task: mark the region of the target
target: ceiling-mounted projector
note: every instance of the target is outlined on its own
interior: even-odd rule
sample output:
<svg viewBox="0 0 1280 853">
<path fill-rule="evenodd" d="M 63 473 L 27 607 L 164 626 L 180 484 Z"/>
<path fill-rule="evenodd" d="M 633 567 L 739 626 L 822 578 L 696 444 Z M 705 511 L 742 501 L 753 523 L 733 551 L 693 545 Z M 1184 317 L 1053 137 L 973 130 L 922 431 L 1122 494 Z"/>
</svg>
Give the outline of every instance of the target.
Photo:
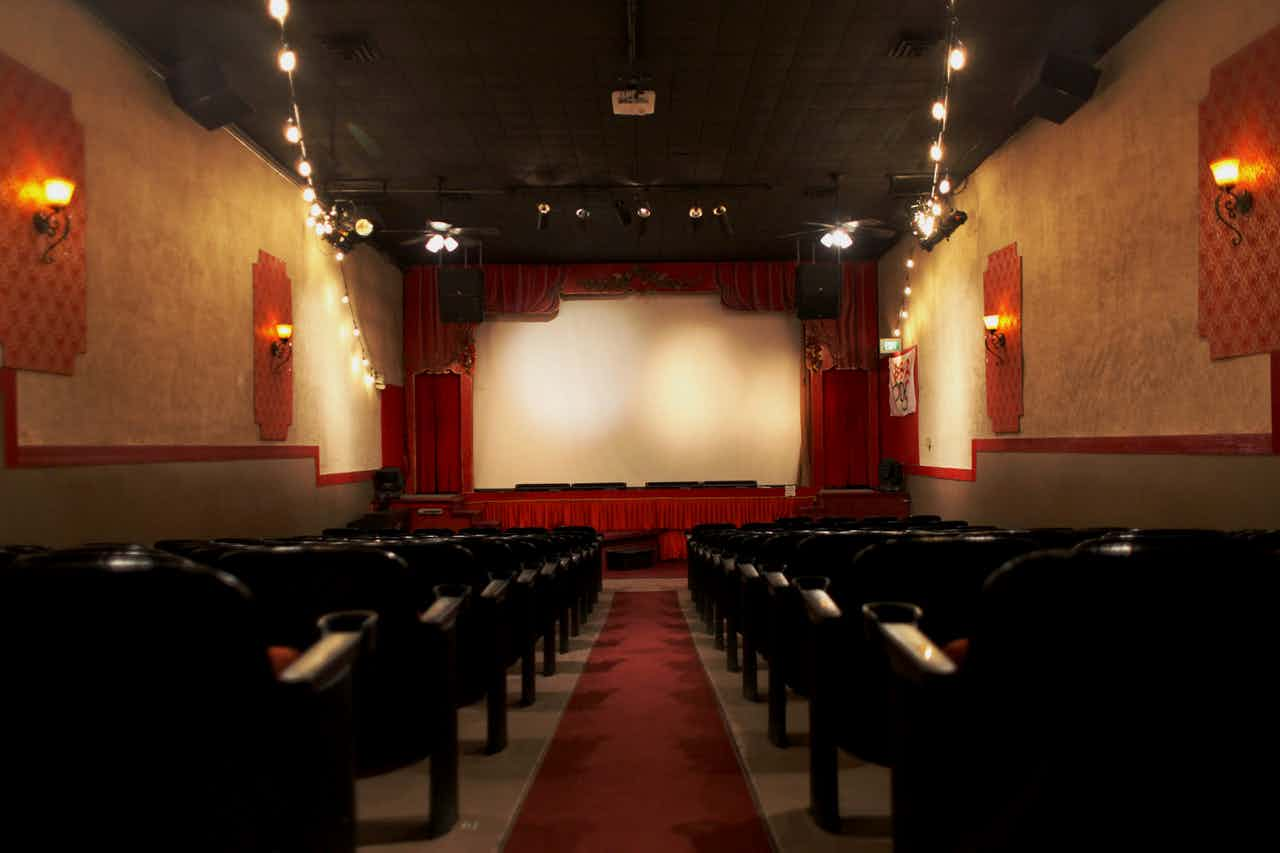
<svg viewBox="0 0 1280 853">
<path fill-rule="evenodd" d="M 654 113 L 657 93 L 653 90 L 633 88 L 629 89 L 613 90 L 612 95 L 613 114 L 627 116 L 639 116 L 650 115 Z"/>
</svg>

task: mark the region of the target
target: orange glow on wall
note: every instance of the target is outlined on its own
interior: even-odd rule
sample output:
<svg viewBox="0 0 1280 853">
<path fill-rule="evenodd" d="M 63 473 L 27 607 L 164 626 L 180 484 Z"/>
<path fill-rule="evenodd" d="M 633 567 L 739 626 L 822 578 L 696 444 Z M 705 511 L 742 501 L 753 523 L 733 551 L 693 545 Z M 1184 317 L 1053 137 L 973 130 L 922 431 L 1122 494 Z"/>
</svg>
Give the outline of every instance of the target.
<svg viewBox="0 0 1280 853">
<path fill-rule="evenodd" d="M 61 178 L 50 178 L 43 182 L 42 192 L 44 203 L 53 208 L 63 208 L 70 204 L 75 191 L 76 186 L 74 182 Z"/>
</svg>

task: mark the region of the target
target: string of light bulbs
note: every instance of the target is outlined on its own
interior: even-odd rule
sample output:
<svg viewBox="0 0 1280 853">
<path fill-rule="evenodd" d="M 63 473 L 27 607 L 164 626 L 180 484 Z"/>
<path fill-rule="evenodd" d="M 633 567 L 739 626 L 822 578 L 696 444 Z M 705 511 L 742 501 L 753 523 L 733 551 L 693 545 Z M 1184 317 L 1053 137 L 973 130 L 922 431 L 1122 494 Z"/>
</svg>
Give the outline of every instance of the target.
<svg viewBox="0 0 1280 853">
<path fill-rule="evenodd" d="M 294 78 L 298 63 L 297 53 L 289 44 L 285 25 L 290 11 L 290 0 L 268 0 L 268 14 L 279 24 L 280 46 L 277 56 L 277 66 L 287 77 L 291 110 L 282 131 L 287 142 L 298 146 L 299 158 L 295 165 L 296 172 L 305 182 L 302 192 L 303 203 L 307 205 L 306 226 L 319 238 L 331 244 L 335 249 L 334 258 L 339 264 L 343 287 L 342 303 L 348 310 L 352 337 L 359 346 L 358 358 L 366 386 L 383 385 L 381 374 L 374 369 L 366 338 L 362 333 L 342 262 L 346 253 L 354 247 L 356 238 L 367 238 L 373 233 L 373 224 L 367 218 L 357 217 L 354 206 L 336 201 L 326 210 L 315 188 L 314 169 L 309 159 Z"/>
<path fill-rule="evenodd" d="M 929 194 L 918 199 L 912 206 L 912 228 L 918 239 L 924 242 L 935 236 L 945 211 L 951 208 L 950 200 L 953 189 L 953 182 L 945 164 L 947 150 L 945 140 L 951 116 L 951 92 L 954 75 L 966 67 L 968 60 L 967 52 L 959 37 L 958 0 L 944 0 L 948 17 L 943 79 L 941 95 L 931 106 L 930 114 L 938 126 L 929 149 L 929 157 L 932 164 L 932 180 Z"/>
</svg>

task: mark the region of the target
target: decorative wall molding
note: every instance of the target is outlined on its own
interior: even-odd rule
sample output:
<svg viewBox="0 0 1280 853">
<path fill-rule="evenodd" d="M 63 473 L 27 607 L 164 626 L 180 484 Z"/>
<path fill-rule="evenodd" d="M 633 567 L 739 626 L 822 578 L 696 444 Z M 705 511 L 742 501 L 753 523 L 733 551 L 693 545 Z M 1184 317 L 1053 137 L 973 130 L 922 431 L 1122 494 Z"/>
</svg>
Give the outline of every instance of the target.
<svg viewBox="0 0 1280 853">
<path fill-rule="evenodd" d="M 127 465 L 196 462 L 219 462 L 310 458 L 314 461 L 316 487 L 323 487 L 360 482 L 371 479 L 374 469 L 320 474 L 320 447 L 316 445 L 127 445 L 101 446 L 77 445 L 18 445 L 16 372 L 10 368 L 0 368 L 0 394 L 3 398 L 4 464 L 6 468 L 43 468 L 81 466 Z"/>
<path fill-rule="evenodd" d="M 74 117 L 70 93 L 0 52 L 0 168 L 0 286 L 0 343 L 5 367 L 72 375 L 77 355 L 87 352 L 86 287 L 87 182 L 85 176 L 85 145 L 83 128 Z M 54 250 L 52 263 L 41 263 L 41 255 L 50 238 L 38 234 L 33 226 L 33 215 L 43 209 L 43 180 L 62 177 L 77 184 L 71 203 L 61 215 L 70 217 L 71 227 L 66 239 Z"/>
<path fill-rule="evenodd" d="M 277 339 L 276 324 L 292 324 L 292 299 L 291 284 L 283 261 L 260 249 L 257 262 L 252 265 L 253 307 L 254 418 L 259 427 L 259 438 L 263 440 L 286 441 L 293 414 L 293 361 L 273 356 L 272 345 Z"/>
<path fill-rule="evenodd" d="M 1020 419 L 1023 413 L 1023 365 L 1021 300 L 1022 292 L 1022 260 L 1014 243 L 988 255 L 988 268 L 984 274 L 984 315 L 997 314 L 1000 318 L 999 333 L 1003 335 L 1004 344 L 993 353 L 989 346 L 985 358 L 987 410 L 995 433 L 1016 433 L 1020 431 Z"/>
</svg>

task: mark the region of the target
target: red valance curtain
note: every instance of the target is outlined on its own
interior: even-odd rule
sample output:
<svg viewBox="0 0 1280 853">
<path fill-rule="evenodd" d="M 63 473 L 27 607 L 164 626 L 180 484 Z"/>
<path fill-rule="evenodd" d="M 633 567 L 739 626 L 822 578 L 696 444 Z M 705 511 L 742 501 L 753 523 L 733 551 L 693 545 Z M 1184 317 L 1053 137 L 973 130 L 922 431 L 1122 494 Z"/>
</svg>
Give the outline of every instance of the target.
<svg viewBox="0 0 1280 853">
<path fill-rule="evenodd" d="M 869 422 L 877 413 L 868 410 L 868 384 L 876 374 L 860 370 L 832 370 L 822 373 L 823 391 L 823 433 L 825 441 L 825 452 L 823 462 L 822 483 L 825 487 L 834 488 L 871 485 L 874 481 L 869 478 L 869 459 L 868 434 Z"/>
<path fill-rule="evenodd" d="M 413 403 L 415 412 L 416 492 L 426 494 L 440 494 L 457 493 L 463 491 L 462 460 L 462 431 L 463 425 L 461 384 L 464 378 L 454 373 L 422 373 L 415 376 Z"/>
<path fill-rule="evenodd" d="M 561 292 L 565 277 L 566 268 L 561 265 L 542 265 L 504 264 L 500 265 L 489 265 L 484 268 L 485 306 L 486 313 L 505 314 L 519 314 L 538 318 L 551 318 L 558 312 Z"/>
<path fill-rule="evenodd" d="M 793 261 L 780 262 L 761 262 L 723 263 L 715 265 L 715 275 L 723 306 L 733 310 L 758 311 L 792 311 L 795 306 L 795 290 L 796 266 Z"/>
<path fill-rule="evenodd" d="M 404 360 L 405 372 L 409 376 L 422 372 L 469 372 L 474 362 L 474 325 L 468 324 L 442 323 L 439 311 L 437 266 L 412 267 L 405 275 L 403 284 Z"/>
</svg>

